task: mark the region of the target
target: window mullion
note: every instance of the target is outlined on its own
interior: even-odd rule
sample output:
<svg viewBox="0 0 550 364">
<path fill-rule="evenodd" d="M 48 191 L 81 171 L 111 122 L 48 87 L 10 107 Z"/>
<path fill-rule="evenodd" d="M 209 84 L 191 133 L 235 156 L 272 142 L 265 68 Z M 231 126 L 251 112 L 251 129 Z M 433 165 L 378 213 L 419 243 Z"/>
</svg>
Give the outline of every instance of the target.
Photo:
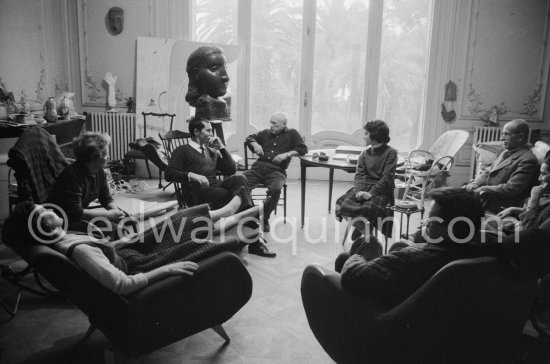
<svg viewBox="0 0 550 364">
<path fill-rule="evenodd" d="M 251 110 L 250 106 L 251 88 L 251 47 L 252 37 L 251 33 L 252 29 L 252 0 L 239 0 L 238 5 L 238 45 L 240 48 L 240 54 L 237 60 L 237 81 L 236 89 L 238 95 L 236 109 L 236 114 L 232 119 L 237 123 L 236 128 L 236 134 L 237 140 L 244 140 L 247 135 L 251 132 L 250 127 L 250 114 Z M 240 143 L 239 149 L 243 148 Z"/>
<path fill-rule="evenodd" d="M 371 0 L 369 10 L 369 19 L 366 43 L 367 41 L 366 61 L 365 82 L 363 101 L 363 108 L 362 112 L 364 120 L 371 120 L 376 118 L 376 113 L 378 89 L 379 73 L 381 48 L 383 17 L 383 10 L 384 0 Z"/>
<path fill-rule="evenodd" d="M 305 138 L 307 143 L 312 145 L 312 96 L 313 86 L 314 64 L 315 33 L 317 0 L 303 0 L 302 45 L 300 80 L 300 98 L 299 119 L 298 130 Z"/>
</svg>

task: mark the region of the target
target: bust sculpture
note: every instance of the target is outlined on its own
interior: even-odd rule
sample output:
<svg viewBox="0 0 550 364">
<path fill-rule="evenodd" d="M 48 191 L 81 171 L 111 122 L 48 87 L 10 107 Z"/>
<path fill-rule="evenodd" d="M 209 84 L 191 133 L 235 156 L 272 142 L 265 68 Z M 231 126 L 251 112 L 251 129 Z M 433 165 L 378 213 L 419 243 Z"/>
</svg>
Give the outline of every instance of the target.
<svg viewBox="0 0 550 364">
<path fill-rule="evenodd" d="M 124 23 L 124 13 L 122 8 L 118 7 L 113 7 L 108 11 L 107 18 L 107 28 L 110 34 L 117 35 L 121 33 L 123 29 Z"/>
<path fill-rule="evenodd" d="M 205 118 L 211 120 L 219 120 L 226 121 L 230 120 L 230 97 L 222 98 L 226 93 L 228 85 L 230 79 L 227 73 L 226 66 L 226 58 L 222 50 L 215 46 L 202 46 L 191 53 L 187 61 L 187 65 L 186 70 L 189 78 L 188 89 L 186 96 L 186 101 L 192 106 L 196 108 L 195 113 L 195 117 Z M 214 132 L 224 141 L 221 123 L 213 123 Z"/>
</svg>

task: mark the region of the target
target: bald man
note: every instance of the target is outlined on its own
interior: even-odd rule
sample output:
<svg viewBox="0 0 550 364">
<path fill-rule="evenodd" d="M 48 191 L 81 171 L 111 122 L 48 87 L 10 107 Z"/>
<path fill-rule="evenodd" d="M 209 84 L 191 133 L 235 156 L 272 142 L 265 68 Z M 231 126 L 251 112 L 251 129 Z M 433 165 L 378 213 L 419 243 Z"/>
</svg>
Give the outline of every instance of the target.
<svg viewBox="0 0 550 364">
<path fill-rule="evenodd" d="M 501 136 L 505 149 L 497 158 L 490 167 L 480 172 L 465 188 L 479 193 L 484 203 L 486 211 L 496 214 L 508 207 L 522 207 L 529 194 L 530 189 L 536 184 L 538 176 L 538 161 L 530 149 L 531 145 L 528 143 L 529 135 L 529 127 L 526 121 L 522 119 L 515 119 L 505 124 Z"/>
<path fill-rule="evenodd" d="M 288 167 L 292 156 L 303 155 L 307 153 L 307 147 L 304 143 L 304 140 L 296 130 L 287 128 L 288 117 L 282 112 L 277 112 L 270 117 L 270 128 L 251 135 L 247 137 L 246 143 L 250 149 L 260 157 L 253 165 L 251 169 L 244 172 L 245 175 L 251 188 L 261 184 L 267 185 L 268 189 L 267 194 L 270 198 L 265 206 L 264 227 L 264 231 L 269 231 L 269 217 L 271 213 L 275 208 L 279 199 L 281 190 L 286 180 L 286 170 Z"/>
</svg>

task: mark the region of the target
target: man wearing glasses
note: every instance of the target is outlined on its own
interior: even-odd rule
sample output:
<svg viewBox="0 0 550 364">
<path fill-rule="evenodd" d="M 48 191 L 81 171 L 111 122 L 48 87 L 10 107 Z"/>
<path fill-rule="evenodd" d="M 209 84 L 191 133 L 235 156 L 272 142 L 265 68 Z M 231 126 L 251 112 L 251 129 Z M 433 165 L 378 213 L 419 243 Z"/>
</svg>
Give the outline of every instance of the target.
<svg viewBox="0 0 550 364">
<path fill-rule="evenodd" d="M 480 194 L 487 212 L 496 214 L 508 207 L 517 206 L 522 206 L 532 186 L 536 184 L 538 173 L 538 161 L 530 149 L 531 145 L 528 143 L 529 133 L 529 127 L 526 121 L 522 119 L 515 119 L 505 124 L 501 136 L 505 149 L 497 158 L 490 167 L 483 170 L 469 183 L 464 187 L 468 190 L 472 190 Z"/>
</svg>

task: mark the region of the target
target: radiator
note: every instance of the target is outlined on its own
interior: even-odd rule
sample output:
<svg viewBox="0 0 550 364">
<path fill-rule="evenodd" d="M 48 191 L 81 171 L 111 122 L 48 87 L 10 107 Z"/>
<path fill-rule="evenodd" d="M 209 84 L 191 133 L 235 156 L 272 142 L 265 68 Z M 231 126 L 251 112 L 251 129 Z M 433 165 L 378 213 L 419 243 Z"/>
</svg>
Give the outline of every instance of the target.
<svg viewBox="0 0 550 364">
<path fill-rule="evenodd" d="M 480 127 L 475 127 L 474 132 L 474 138 L 473 143 L 474 145 L 480 143 L 492 141 L 499 141 L 501 136 L 501 129 L 498 127 L 492 127 L 482 126 Z"/>
<path fill-rule="evenodd" d="M 481 126 L 476 126 L 474 130 L 472 145 L 473 146 L 480 143 L 489 142 L 499 141 L 501 137 L 501 128 L 497 127 Z M 470 170 L 470 174 L 471 178 L 475 178 L 477 172 L 478 166 L 478 161 L 476 152 L 472 147 L 471 165 Z"/>
<path fill-rule="evenodd" d="M 87 115 L 86 129 L 90 131 L 107 133 L 111 136 L 112 141 L 109 149 L 111 160 L 121 160 L 129 149 L 128 143 L 136 141 L 136 121 L 135 114 L 131 113 L 118 113 L 96 112 L 92 112 Z"/>
</svg>

